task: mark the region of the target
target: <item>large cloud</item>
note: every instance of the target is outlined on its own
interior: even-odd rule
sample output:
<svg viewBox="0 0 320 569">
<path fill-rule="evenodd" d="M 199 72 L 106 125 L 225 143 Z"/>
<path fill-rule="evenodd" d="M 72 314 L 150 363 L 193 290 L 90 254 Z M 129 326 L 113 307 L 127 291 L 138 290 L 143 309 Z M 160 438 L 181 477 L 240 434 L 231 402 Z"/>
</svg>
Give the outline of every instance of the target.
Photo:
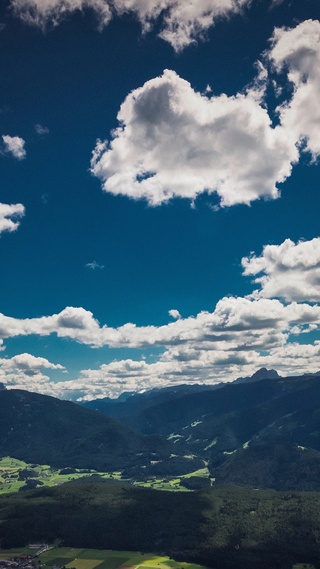
<svg viewBox="0 0 320 569">
<path fill-rule="evenodd" d="M 279 109 L 281 123 L 290 138 L 300 143 L 304 142 L 305 146 L 315 160 L 320 154 L 320 138 L 319 134 L 320 122 L 319 94 L 320 90 L 320 21 L 307 20 L 293 29 L 280 28 L 275 30 L 272 40 L 272 48 L 268 57 L 278 72 L 285 70 L 294 90 L 291 100 L 283 104 Z"/>
<path fill-rule="evenodd" d="M 203 36 L 218 18 L 225 17 L 234 13 L 238 13 L 245 7 L 250 5 L 252 0 L 188 0 L 188 3 L 184 0 L 11 0 L 11 5 L 15 13 L 25 22 L 45 29 L 49 25 L 57 25 L 69 15 L 76 11 L 90 9 L 95 13 L 100 30 L 107 25 L 113 15 L 120 15 L 126 12 L 133 13 L 141 23 L 143 31 L 149 31 L 162 14 L 162 29 L 159 36 L 168 41 L 177 52 Z"/>
<path fill-rule="evenodd" d="M 139 327 L 129 323 L 116 329 L 101 325 L 94 319 L 92 313 L 81 308 L 68 307 L 58 314 L 46 317 L 21 320 L 0 316 L 0 337 L 5 338 L 34 334 L 45 336 L 55 333 L 60 337 L 69 338 L 96 348 L 104 346 L 143 349 L 148 355 L 151 348 L 162 348 L 162 353 L 153 364 L 148 362 L 142 357 L 137 361 L 130 359 L 103 364 L 96 370 L 84 370 L 77 380 L 50 382 L 48 376 L 42 374 L 40 367 L 63 370 L 62 366 L 51 364 L 46 360 L 37 358 L 29 363 L 31 356 L 25 356 L 0 361 L 2 372 L 0 380 L 9 385 L 18 386 L 68 398 L 115 396 L 126 390 L 140 390 L 186 382 L 214 383 L 218 381 L 229 381 L 241 375 L 250 375 L 259 367 L 278 367 L 288 373 L 310 371 L 317 371 L 320 365 L 319 345 L 304 346 L 304 350 L 287 342 L 293 337 L 320 328 L 320 306 L 293 303 L 286 305 L 275 299 L 255 299 L 230 297 L 221 299 L 213 312 L 201 312 L 194 317 L 182 318 L 163 326 L 151 326 Z M 312 359 L 306 357 L 312 353 Z"/>
<path fill-rule="evenodd" d="M 261 256 L 252 255 L 242 259 L 242 265 L 244 269 L 244 275 L 258 277 L 253 281 L 261 286 L 261 290 L 255 292 L 253 296 L 269 298 L 280 297 L 288 301 L 303 301 L 320 302 L 320 237 L 307 241 L 301 241 L 296 244 L 289 239 L 285 240 L 282 244 L 265 246 Z"/>
<path fill-rule="evenodd" d="M 129 94 L 122 105 L 118 115 L 120 126 L 113 134 L 113 140 L 109 143 L 98 142 L 91 161 L 92 173 L 103 181 L 103 189 L 116 195 L 123 194 L 135 199 L 146 198 L 151 205 L 158 205 L 174 197 L 183 197 L 193 200 L 202 192 L 217 193 L 224 207 L 240 203 L 248 204 L 259 197 L 278 197 L 277 183 L 284 181 L 291 171 L 291 164 L 297 160 L 298 154 L 294 142 L 287 138 L 281 127 L 272 128 L 270 118 L 252 90 L 234 97 L 224 95 L 211 97 L 195 92 L 189 83 L 178 76 L 174 71 L 166 70 L 162 76 L 149 81 L 142 87 Z"/>
<path fill-rule="evenodd" d="M 284 343 L 288 332 L 293 325 L 297 333 L 307 326 L 318 326 L 320 322 L 320 306 L 292 303 L 286 306 L 276 299 L 255 299 L 227 297 L 219 301 L 213 312 L 201 312 L 194 317 L 183 318 L 162 326 L 145 326 L 139 327 L 131 323 L 115 328 L 100 325 L 91 312 L 79 307 L 68 307 L 58 314 L 30 319 L 21 319 L 11 318 L 0 314 L 0 335 L 2 339 L 35 334 L 42 336 L 48 336 L 54 333 L 63 338 L 68 338 L 96 348 L 104 346 L 134 348 L 164 347 L 186 345 L 191 345 L 198 349 L 246 349 L 251 346 L 264 348 Z"/>
<path fill-rule="evenodd" d="M 0 203 L 0 234 L 3 232 L 11 232 L 16 231 L 20 224 L 19 222 L 19 218 L 23 217 L 25 212 L 25 207 L 21 204 L 8 204 Z"/>
<path fill-rule="evenodd" d="M 272 73 L 276 72 L 276 78 L 283 71 L 280 79 L 293 87 L 293 91 L 277 109 L 278 123 L 274 127 L 263 100 L 269 75 L 260 63 L 258 77 L 245 91 L 234 96 L 201 94 L 195 91 L 189 83 L 170 70 L 165 70 L 162 76 L 152 79 L 126 97 L 118 114 L 119 127 L 113 132 L 111 141 L 98 141 L 93 153 L 90 171 L 102 180 L 104 190 L 115 195 L 122 194 L 134 199 L 146 199 L 152 206 L 164 203 L 176 196 L 193 200 L 202 192 L 217 193 L 223 207 L 241 203 L 248 204 L 262 197 L 274 199 L 279 195 L 278 187 L 291 173 L 292 167 L 299 159 L 300 151 L 309 150 L 314 161 L 320 154 L 320 112 L 318 102 L 320 87 L 320 22 L 309 20 L 292 29 L 276 29 L 271 40 L 271 47 L 263 56 Z"/>
</svg>

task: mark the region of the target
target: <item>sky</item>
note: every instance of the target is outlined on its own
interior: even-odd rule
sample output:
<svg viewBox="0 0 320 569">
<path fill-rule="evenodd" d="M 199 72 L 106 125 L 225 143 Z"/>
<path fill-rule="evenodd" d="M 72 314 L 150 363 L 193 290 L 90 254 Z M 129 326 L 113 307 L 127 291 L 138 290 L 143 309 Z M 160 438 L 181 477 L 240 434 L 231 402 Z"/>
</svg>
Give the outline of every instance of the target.
<svg viewBox="0 0 320 569">
<path fill-rule="evenodd" d="M 0 7 L 0 254 L 2 270 L 0 285 L 0 380 L 9 388 L 25 389 L 72 400 L 117 397 L 120 393 L 187 383 L 218 383 L 252 375 L 259 367 L 275 368 L 282 377 L 320 371 L 320 205 L 319 182 L 320 131 L 320 0 L 3 0 Z"/>
</svg>

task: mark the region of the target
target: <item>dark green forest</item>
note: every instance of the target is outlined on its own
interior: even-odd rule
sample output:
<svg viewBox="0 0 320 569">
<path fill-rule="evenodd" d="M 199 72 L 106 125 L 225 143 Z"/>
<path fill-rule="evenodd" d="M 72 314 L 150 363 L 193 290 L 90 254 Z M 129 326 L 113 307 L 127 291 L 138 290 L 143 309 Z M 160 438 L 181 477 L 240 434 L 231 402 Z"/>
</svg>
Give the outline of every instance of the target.
<svg viewBox="0 0 320 569">
<path fill-rule="evenodd" d="M 185 494 L 162 492 L 149 489 L 141 489 L 114 482 L 103 482 L 93 478 L 70 483 L 54 488 L 42 488 L 32 491 L 3 496 L 0 500 L 0 530 L 1 544 L 4 548 L 21 546 L 34 541 L 58 542 L 62 545 L 77 547 L 146 551 L 168 554 L 179 560 L 195 561 L 216 569 L 291 569 L 294 563 L 310 563 L 320 569 L 320 493 L 281 492 L 234 487 L 223 487 Z"/>
</svg>

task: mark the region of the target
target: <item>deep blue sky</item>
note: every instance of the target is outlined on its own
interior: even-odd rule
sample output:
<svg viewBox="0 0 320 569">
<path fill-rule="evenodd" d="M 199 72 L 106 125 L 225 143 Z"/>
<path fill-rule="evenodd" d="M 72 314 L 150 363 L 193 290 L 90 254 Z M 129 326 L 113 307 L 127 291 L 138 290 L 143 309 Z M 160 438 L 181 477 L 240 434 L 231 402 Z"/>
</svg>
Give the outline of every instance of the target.
<svg viewBox="0 0 320 569">
<path fill-rule="evenodd" d="M 254 64 L 270 46 L 269 41 L 275 27 L 294 27 L 308 19 L 317 20 L 320 15 L 319 0 L 283 2 L 271 9 L 270 2 L 257 0 L 243 13 L 221 19 L 207 33 L 207 38 L 178 52 L 156 35 L 162 22 L 158 19 L 149 33 L 141 35 L 141 25 L 133 14 L 116 17 L 99 33 L 92 11 L 75 12 L 53 29 L 49 22 L 46 32 L 21 21 L 12 11 L 9 2 L 1 2 L 0 21 L 5 25 L 0 34 L 0 113 L 1 135 L 19 136 L 25 140 L 26 157 L 19 161 L 4 146 L 0 155 L 0 202 L 5 204 L 22 203 L 26 209 L 17 231 L 1 233 L 0 250 L 2 269 L 0 285 L 1 313 L 15 319 L 31 319 L 60 313 L 66 306 L 81 307 L 92 313 L 102 326 L 118 327 L 130 322 L 140 326 L 161 326 L 173 321 L 167 311 L 176 308 L 184 319 L 203 311 L 213 312 L 218 301 L 225 296 L 242 297 L 253 292 L 252 278 L 242 276 L 241 259 L 253 252 L 259 257 L 265 244 L 279 245 L 289 237 L 295 244 L 302 239 L 308 241 L 319 236 L 319 166 L 310 162 L 310 154 L 304 154 L 285 182 L 278 185 L 282 196 L 278 199 L 263 199 L 214 210 L 215 196 L 203 193 L 192 208 L 188 199 L 176 198 L 153 208 L 144 200 L 135 200 L 102 192 L 101 181 L 90 173 L 90 158 L 97 139 L 110 139 L 110 132 L 118 126 L 117 112 L 129 93 L 170 69 L 189 82 L 195 91 L 203 92 L 209 83 L 215 96 L 225 92 L 229 97 L 243 91 L 256 75 Z M 93 348 L 74 340 L 34 334 L 12 338 L 4 331 L 4 360 L 26 353 L 66 367 L 70 375 L 43 367 L 41 372 L 57 380 L 76 379 L 83 369 L 98 369 L 99 365 L 128 358 L 139 361 L 142 355 L 152 362 L 169 346 L 165 343 L 151 348 L 131 349 L 124 343 L 120 348 Z M 26 365 L 16 365 L 5 371 L 0 380 L 11 386 L 25 384 L 27 388 L 51 391 L 37 382 L 38 367 L 28 369 L 28 374 L 16 382 L 10 373 L 25 373 Z M 274 108 L 277 103 L 271 90 L 267 102 L 270 116 L 275 122 Z M 243 371 L 241 367 L 225 371 L 226 380 Z M 33 127 L 38 123 L 50 131 L 39 136 Z M 319 337 L 316 331 L 307 337 L 311 344 Z M 104 267 L 93 269 L 85 266 L 94 261 Z M 243 372 L 255 370 L 254 361 Z M 108 394 L 108 379 L 101 395 Z M 294 339 L 306 343 L 306 335 Z M 178 373 L 170 382 L 180 382 Z M 157 383 L 151 378 L 150 387 Z"/>
</svg>

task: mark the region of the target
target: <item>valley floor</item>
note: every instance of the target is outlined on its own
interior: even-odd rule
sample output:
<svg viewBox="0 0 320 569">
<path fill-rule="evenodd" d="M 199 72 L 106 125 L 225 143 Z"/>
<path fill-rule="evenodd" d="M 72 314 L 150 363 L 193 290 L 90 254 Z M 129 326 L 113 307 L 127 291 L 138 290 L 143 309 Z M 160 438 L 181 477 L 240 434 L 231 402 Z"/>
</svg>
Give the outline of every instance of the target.
<svg viewBox="0 0 320 569">
<path fill-rule="evenodd" d="M 174 560 L 166 556 L 161 556 L 150 553 L 142 553 L 129 551 L 104 550 L 71 548 L 65 547 L 52 547 L 37 557 L 40 569 L 66 568 L 64 569 L 207 569 L 203 566 Z M 0 563 L 8 559 L 30 556 L 35 554 L 34 548 L 25 547 L 21 548 L 5 550 L 0 550 Z M 315 569 L 313 565 L 301 563 L 293 565 L 292 569 Z"/>
<path fill-rule="evenodd" d="M 23 490 L 31 489 L 42 486 L 48 486 L 50 487 L 81 478 L 97 475 L 106 480 L 121 480 L 137 486 L 148 487 L 160 490 L 181 491 L 187 492 L 191 491 L 180 483 L 194 477 L 200 479 L 209 480 L 209 471 L 207 467 L 203 468 L 191 473 L 173 477 L 159 478 L 151 477 L 142 482 L 124 478 L 123 479 L 120 472 L 101 472 L 91 469 L 80 469 L 70 468 L 56 469 L 48 465 L 31 464 L 11 457 L 5 457 L 0 459 L 0 495 Z"/>
<path fill-rule="evenodd" d="M 143 553 L 128 551 L 102 550 L 69 548 L 64 547 L 60 548 L 53 548 L 39 555 L 39 560 L 44 568 L 63 567 L 70 569 L 205 569 L 200 565 L 176 561 L 166 556 L 160 556 L 150 553 Z M 35 554 L 34 550 L 27 548 L 10 550 L 0 550 L 0 561 L 17 556 Z"/>
</svg>

